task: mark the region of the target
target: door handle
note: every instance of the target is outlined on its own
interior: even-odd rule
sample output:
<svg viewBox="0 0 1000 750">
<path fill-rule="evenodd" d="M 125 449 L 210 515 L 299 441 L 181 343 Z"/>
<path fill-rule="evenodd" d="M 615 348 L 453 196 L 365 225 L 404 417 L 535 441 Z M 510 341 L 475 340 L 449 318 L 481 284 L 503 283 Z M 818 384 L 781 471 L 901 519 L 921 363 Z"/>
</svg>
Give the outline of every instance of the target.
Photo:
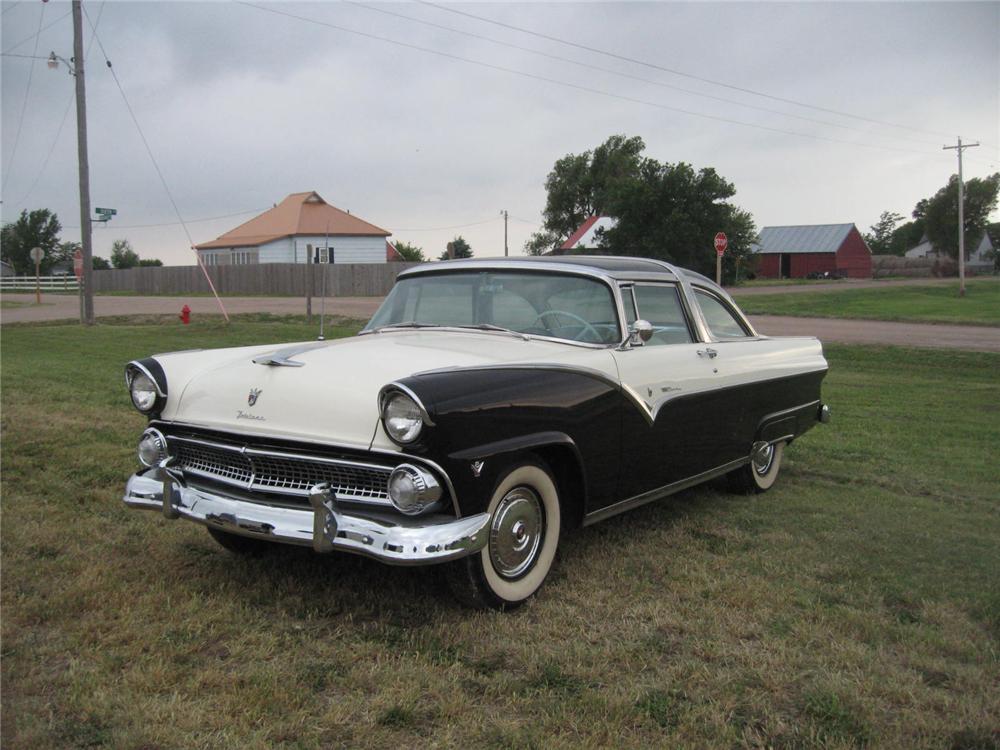
<svg viewBox="0 0 1000 750">
<path fill-rule="evenodd" d="M 713 359 L 718 356 L 718 352 L 711 348 L 707 348 L 703 350 L 697 350 L 698 356 L 703 357 L 707 357 Z"/>
</svg>

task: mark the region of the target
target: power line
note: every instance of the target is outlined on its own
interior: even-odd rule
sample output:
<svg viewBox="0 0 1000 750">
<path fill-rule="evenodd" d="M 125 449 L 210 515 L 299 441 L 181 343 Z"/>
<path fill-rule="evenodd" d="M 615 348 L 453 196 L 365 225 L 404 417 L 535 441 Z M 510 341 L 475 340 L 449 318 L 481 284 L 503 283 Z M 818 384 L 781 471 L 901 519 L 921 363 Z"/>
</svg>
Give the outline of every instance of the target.
<svg viewBox="0 0 1000 750">
<path fill-rule="evenodd" d="M 74 94 L 70 94 L 61 120 L 56 132 L 55 136 L 38 173 L 27 192 L 21 200 L 14 204 L 15 208 L 21 207 L 28 200 L 41 179 L 49 163 L 57 145 L 63 128 L 74 101 Z M 87 45 L 85 57 L 89 57 L 89 52 L 93 44 L 96 33 L 96 29 L 99 25 L 105 8 L 106 2 L 103 1 L 98 12 L 97 19 L 93 26 L 93 31 Z"/>
<path fill-rule="evenodd" d="M 495 38 L 436 23 L 353 0 L 342 0 L 343 2 L 375 12 L 468 37 L 485 41 L 504 47 L 521 51 L 595 71 L 601 72 L 679 92 L 698 97 L 781 116 L 862 133 L 869 136 L 881 134 L 844 124 L 764 107 L 702 92 L 687 88 L 623 72 L 500 40 Z M 937 142 L 903 136 L 884 135 L 880 137 L 908 140 L 922 145 L 937 146 Z"/>
<path fill-rule="evenodd" d="M 399 228 L 394 230 L 394 232 L 411 232 L 434 231 L 439 231 L 464 228 L 481 225 L 498 221 L 502 218 L 500 217 L 491 217 L 491 218 L 480 221 L 457 225 L 434 227 L 412 228 Z"/>
<path fill-rule="evenodd" d="M 32 84 L 33 72 L 35 64 L 33 60 L 30 66 L 24 99 L 22 105 L 10 158 L 0 186 L 0 192 L 6 194 L 6 186 L 10 176 L 18 148 L 21 133 Z M 35 40 L 34 49 L 32 55 L 36 55 L 39 37 L 44 19 L 45 8 L 45 4 L 43 4 L 40 11 L 39 22 L 39 29 L 35 36 Z"/>
<path fill-rule="evenodd" d="M 203 273 L 228 324 L 229 317 L 222 302 L 217 293 L 214 284 L 194 246 L 193 239 L 156 159 L 113 67 L 105 51 L 102 41 L 84 6 L 83 11 L 91 27 L 107 66 L 113 78 L 151 161 L 188 240 L 190 247 L 195 253 Z"/>
<path fill-rule="evenodd" d="M 15 44 L 11 45 L 8 49 L 3 51 L 3 54 L 7 55 L 7 54 L 33 39 L 37 39 L 40 33 L 50 28 L 71 15 L 72 11 L 71 10 L 38 30 L 35 34 L 25 38 Z"/>
<path fill-rule="evenodd" d="M 22 3 L 20 2 L 11 2 L 9 6 L 0 13 L 0 15 L 6 15 L 9 11 L 13 9 Z"/>
<path fill-rule="evenodd" d="M 140 224 L 124 225 L 110 225 L 115 229 L 155 228 L 159 228 L 173 226 L 177 226 L 184 223 L 189 224 L 201 223 L 230 218 L 241 216 L 253 213 L 260 213 L 267 210 L 268 206 L 264 208 L 251 209 L 228 214 L 202 218 L 198 219 L 189 219 L 179 222 L 171 222 Z M 75 225 L 63 225 L 67 228 L 80 228 Z"/>
<path fill-rule="evenodd" d="M 529 79 L 562 86 L 576 90 L 611 98 L 705 119 L 788 135 L 864 148 L 918 154 L 926 156 L 931 152 L 907 148 L 888 146 L 871 143 L 850 141 L 813 134 L 783 129 L 694 111 L 593 88 L 477 60 L 395 39 L 357 30 L 320 20 L 254 4 L 245 0 L 235 0 L 240 4 L 259 10 L 330 28 L 344 32 L 390 44 L 515 75 Z"/>
<path fill-rule="evenodd" d="M 498 26 L 622 61 L 658 70 L 705 83 L 784 103 L 881 125 L 934 135 L 950 137 L 954 134 L 936 131 L 895 123 L 790 99 L 704 77 L 613 52 L 593 47 L 481 16 L 452 7 L 440 5 L 429 0 L 413 0 L 417 2 L 447 12 L 453 13 Z"/>
</svg>

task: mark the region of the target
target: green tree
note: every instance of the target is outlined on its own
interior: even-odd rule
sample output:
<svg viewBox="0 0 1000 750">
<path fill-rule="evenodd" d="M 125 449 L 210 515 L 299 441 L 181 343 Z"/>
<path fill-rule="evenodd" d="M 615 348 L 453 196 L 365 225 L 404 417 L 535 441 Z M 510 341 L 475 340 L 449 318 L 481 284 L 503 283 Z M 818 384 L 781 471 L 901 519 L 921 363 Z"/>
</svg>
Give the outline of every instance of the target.
<svg viewBox="0 0 1000 750">
<path fill-rule="evenodd" d="M 4 225 L 0 231 L 0 255 L 13 266 L 17 274 L 34 274 L 35 265 L 30 256 L 32 248 L 40 247 L 46 252 L 39 269 L 42 274 L 48 274 L 59 249 L 58 235 L 61 230 L 61 225 L 56 215 L 47 209 L 37 209 L 30 212 L 23 210 L 16 221 Z"/>
<path fill-rule="evenodd" d="M 404 262 L 422 262 L 426 261 L 422 248 L 412 243 L 401 241 L 397 241 L 394 246 Z"/>
<path fill-rule="evenodd" d="M 933 196 L 918 203 L 914 211 L 914 218 L 925 220 L 926 235 L 936 250 L 958 259 L 958 177 L 954 174 L 947 184 Z M 974 178 L 966 182 L 964 197 L 964 231 L 966 253 L 972 252 L 987 229 L 989 215 L 997 207 L 1000 190 L 1000 172 L 984 178 Z"/>
<path fill-rule="evenodd" d="M 453 252 L 454 259 L 465 258 L 471 258 L 473 254 L 471 247 L 465 239 L 460 234 L 452 240 Z M 439 260 L 445 260 L 449 259 L 449 253 L 447 247 L 440 257 L 439 255 Z"/>
<path fill-rule="evenodd" d="M 134 250 L 130 242 L 126 239 L 119 239 L 112 242 L 111 259 L 111 263 L 115 269 L 126 269 L 135 267 L 140 265 L 140 259 L 138 255 Z"/>
<path fill-rule="evenodd" d="M 887 254 L 902 256 L 910 249 L 917 245 L 923 240 L 925 229 L 925 222 L 923 218 L 918 218 L 900 225 L 894 229 L 889 242 L 887 250 Z"/>
<path fill-rule="evenodd" d="M 903 216 L 895 212 L 883 211 L 876 223 L 871 226 L 869 231 L 863 235 L 868 246 L 873 254 L 888 254 L 891 246 L 894 233 L 897 225 L 904 220 Z"/>
<path fill-rule="evenodd" d="M 147 258 L 145 259 L 140 259 L 138 265 L 138 266 L 143 267 L 162 267 L 163 263 L 160 259 L 152 258 Z"/>
<path fill-rule="evenodd" d="M 93 270 L 111 270 L 111 265 L 108 260 L 98 256 L 92 256 L 92 266 Z"/>
<path fill-rule="evenodd" d="M 733 279 L 737 258 L 744 268 L 753 255 L 753 246 L 758 237 L 752 215 L 728 201 L 735 193 L 735 187 L 711 168 L 696 170 L 687 163 L 668 164 L 647 157 L 643 162 L 637 180 L 619 182 L 609 202 L 607 213 L 617 219 L 617 225 L 602 234 L 602 249 L 612 255 L 634 255 L 666 260 L 714 277 L 715 266 L 714 237 L 718 231 L 726 232 L 728 247 L 724 261 L 727 279 Z"/>
<path fill-rule="evenodd" d="M 557 160 L 545 183 L 547 196 L 542 230 L 533 234 L 525 245 L 525 251 L 532 255 L 539 255 L 558 246 L 590 216 L 608 214 L 614 196 L 620 185 L 637 179 L 643 160 L 642 154 L 646 146 L 641 138 L 615 134 L 596 148 L 580 154 L 569 154 Z"/>
</svg>

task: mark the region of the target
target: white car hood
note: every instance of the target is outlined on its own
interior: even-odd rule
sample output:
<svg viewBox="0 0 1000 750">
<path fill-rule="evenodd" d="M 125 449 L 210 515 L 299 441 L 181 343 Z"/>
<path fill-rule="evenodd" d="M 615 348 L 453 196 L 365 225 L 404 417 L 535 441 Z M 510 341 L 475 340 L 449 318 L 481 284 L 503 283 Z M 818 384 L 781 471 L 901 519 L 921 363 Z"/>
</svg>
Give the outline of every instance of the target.
<svg viewBox="0 0 1000 750">
<path fill-rule="evenodd" d="M 331 341 L 157 355 L 167 377 L 168 397 L 162 419 L 216 429 L 334 443 L 362 448 L 375 447 L 398 450 L 378 426 L 377 394 L 385 384 L 427 370 L 515 363 L 559 364 L 596 369 L 617 380 L 617 371 L 610 351 L 532 339 L 527 341 L 507 334 L 435 330 L 425 330 L 384 332 Z M 299 348 L 306 350 L 288 357 L 302 367 L 255 364 L 252 359 Z M 251 392 L 256 391 L 255 404 L 249 405 Z"/>
</svg>

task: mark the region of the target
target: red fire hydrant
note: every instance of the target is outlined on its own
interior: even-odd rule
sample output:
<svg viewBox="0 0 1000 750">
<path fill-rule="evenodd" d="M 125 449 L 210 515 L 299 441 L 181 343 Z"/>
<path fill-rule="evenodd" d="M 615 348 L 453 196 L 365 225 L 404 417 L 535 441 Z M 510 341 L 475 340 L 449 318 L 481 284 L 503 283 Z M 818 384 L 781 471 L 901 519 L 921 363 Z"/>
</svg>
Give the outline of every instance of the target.
<svg viewBox="0 0 1000 750">
<path fill-rule="evenodd" d="M 190 323 L 191 315 L 191 310 L 188 305 L 184 305 L 179 316 L 178 316 L 183 324 L 186 325 Z"/>
</svg>

